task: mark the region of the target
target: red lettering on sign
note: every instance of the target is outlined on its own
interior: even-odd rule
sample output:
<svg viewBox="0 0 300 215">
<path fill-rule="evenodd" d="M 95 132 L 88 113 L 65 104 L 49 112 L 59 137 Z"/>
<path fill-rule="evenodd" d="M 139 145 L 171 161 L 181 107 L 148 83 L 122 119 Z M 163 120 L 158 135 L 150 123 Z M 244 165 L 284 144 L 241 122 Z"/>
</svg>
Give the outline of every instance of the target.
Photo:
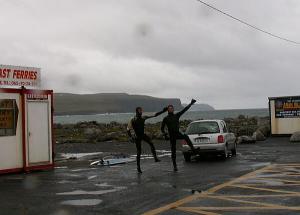
<svg viewBox="0 0 300 215">
<path fill-rule="evenodd" d="M 0 78 L 9 78 L 11 70 L 9 69 L 3 68 L 5 69 L 0 69 Z"/>
<path fill-rule="evenodd" d="M 16 79 L 20 79 L 35 80 L 37 79 L 37 71 L 33 71 L 19 70 L 14 70 L 13 73 L 13 78 Z"/>
</svg>

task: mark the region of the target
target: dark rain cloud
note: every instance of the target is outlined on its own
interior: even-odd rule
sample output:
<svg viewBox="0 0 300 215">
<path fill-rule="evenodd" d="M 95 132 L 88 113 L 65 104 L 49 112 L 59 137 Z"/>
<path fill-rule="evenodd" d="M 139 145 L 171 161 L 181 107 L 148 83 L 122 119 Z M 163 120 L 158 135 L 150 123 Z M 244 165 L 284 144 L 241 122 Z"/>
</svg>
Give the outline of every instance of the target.
<svg viewBox="0 0 300 215">
<path fill-rule="evenodd" d="M 1 52 L 0 63 L 20 65 L 37 66 L 42 68 L 44 87 L 53 89 L 58 92 L 90 93 L 99 92 L 125 92 L 165 97 L 179 97 L 185 102 L 193 97 L 213 105 L 218 108 L 234 108 L 267 107 L 267 96 L 300 94 L 298 84 L 300 76 L 299 69 L 300 47 L 271 37 L 251 29 L 217 13 L 193 0 L 188 1 L 160 0 L 131 0 L 127 1 L 115 0 L 108 1 L 100 0 L 53 0 L 49 1 L 27 0 L 0 0 L 0 24 L 1 28 L 0 41 Z M 300 16 L 300 3 L 296 0 L 261 1 L 257 0 L 231 1 L 206 0 L 211 4 L 264 29 L 296 41 L 300 36 L 300 27 L 298 23 Z"/>
</svg>

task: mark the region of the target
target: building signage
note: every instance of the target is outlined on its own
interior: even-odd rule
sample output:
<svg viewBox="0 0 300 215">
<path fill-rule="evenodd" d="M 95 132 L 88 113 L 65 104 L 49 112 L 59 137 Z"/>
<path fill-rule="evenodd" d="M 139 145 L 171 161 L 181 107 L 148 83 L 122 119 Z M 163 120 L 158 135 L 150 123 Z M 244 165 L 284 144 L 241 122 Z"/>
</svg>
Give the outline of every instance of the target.
<svg viewBox="0 0 300 215">
<path fill-rule="evenodd" d="M 39 88 L 41 85 L 41 75 L 40 68 L 29 67 L 25 67 L 6 65 L 0 65 L 0 87 L 19 87 L 23 86 L 27 88 Z"/>
<path fill-rule="evenodd" d="M 48 94 L 27 94 L 27 99 L 30 100 L 48 100 Z"/>
<path fill-rule="evenodd" d="M 0 102 L 0 136 L 13 136 L 16 134 L 16 130 L 18 117 L 18 108 L 15 100 L 13 99 L 1 99 Z"/>
<path fill-rule="evenodd" d="M 293 97 L 291 98 L 277 98 L 275 101 L 275 117 L 278 118 L 300 118 L 300 97 Z"/>
</svg>

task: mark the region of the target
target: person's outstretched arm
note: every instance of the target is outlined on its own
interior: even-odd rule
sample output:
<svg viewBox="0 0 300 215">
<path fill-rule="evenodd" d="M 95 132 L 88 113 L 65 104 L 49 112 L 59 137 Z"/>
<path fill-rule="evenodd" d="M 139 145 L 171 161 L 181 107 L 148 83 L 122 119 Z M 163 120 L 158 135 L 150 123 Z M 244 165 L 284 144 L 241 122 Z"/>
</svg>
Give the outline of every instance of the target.
<svg viewBox="0 0 300 215">
<path fill-rule="evenodd" d="M 132 137 L 132 133 L 131 132 L 133 129 L 132 123 L 132 119 L 131 119 L 128 124 L 127 127 L 127 133 L 130 138 Z"/>
<path fill-rule="evenodd" d="M 175 114 L 179 117 L 181 117 L 181 115 L 182 115 L 197 101 L 193 99 L 192 99 L 189 105 L 188 105 L 183 109 L 177 113 Z"/>
<path fill-rule="evenodd" d="M 148 116 L 144 116 L 144 118 L 145 120 L 156 117 L 162 114 L 167 111 L 168 108 L 166 107 L 164 107 L 163 110 L 158 112 L 153 115 Z"/>
</svg>

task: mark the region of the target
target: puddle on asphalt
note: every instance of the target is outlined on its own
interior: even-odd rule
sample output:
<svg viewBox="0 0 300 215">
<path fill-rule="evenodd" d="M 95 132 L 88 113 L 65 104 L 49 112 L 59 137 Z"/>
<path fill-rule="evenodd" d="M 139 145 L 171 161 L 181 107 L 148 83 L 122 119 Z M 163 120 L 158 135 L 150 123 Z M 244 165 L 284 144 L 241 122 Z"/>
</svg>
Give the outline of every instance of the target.
<svg viewBox="0 0 300 215">
<path fill-rule="evenodd" d="M 103 152 L 95 152 L 93 153 L 61 153 L 60 156 L 66 159 L 78 159 L 89 156 L 94 156 L 103 154 Z"/>
<path fill-rule="evenodd" d="M 80 172 L 93 170 L 98 168 L 82 168 L 80 169 L 74 169 L 70 171 L 73 172 Z"/>
<path fill-rule="evenodd" d="M 112 165 L 114 166 L 110 166 L 110 168 L 119 168 L 123 166 L 118 165 Z"/>
<path fill-rule="evenodd" d="M 69 167 L 65 166 L 59 166 L 55 167 L 55 169 L 67 169 Z"/>
<path fill-rule="evenodd" d="M 297 168 L 291 167 L 285 168 L 286 170 L 285 171 L 297 173 L 300 173 L 300 170 Z"/>
<path fill-rule="evenodd" d="M 26 176 L 23 182 L 23 187 L 26 189 L 34 189 L 38 187 L 41 183 L 39 178 L 37 176 L 31 175 L 27 175 L 29 176 Z"/>
<path fill-rule="evenodd" d="M 141 159 L 153 159 L 153 158 L 152 154 L 142 154 L 141 157 Z M 171 155 L 171 153 L 167 153 L 163 154 L 157 154 L 158 159 L 159 158 L 166 157 L 170 157 Z M 136 157 L 136 155 L 131 155 L 130 157 L 135 159 Z"/>
<path fill-rule="evenodd" d="M 73 184 L 76 182 L 72 181 L 66 180 L 60 180 L 62 181 L 58 181 L 57 183 L 62 184 Z"/>
<path fill-rule="evenodd" d="M 156 152 L 164 154 L 169 153 L 171 153 L 171 151 L 167 150 L 156 150 Z"/>
<path fill-rule="evenodd" d="M 99 184 L 95 184 L 95 186 L 102 187 L 112 187 L 112 185 L 110 185 L 107 183 L 103 183 Z"/>
<path fill-rule="evenodd" d="M 263 184 L 269 186 L 277 186 L 284 185 L 284 183 L 280 181 L 274 180 L 273 181 L 270 177 L 270 179 L 261 180 L 255 179 L 249 179 L 244 183 L 248 183 Z"/>
<path fill-rule="evenodd" d="M 274 173 L 276 174 L 272 173 L 262 173 L 256 176 L 259 178 L 270 178 L 283 177 L 287 175 L 280 173 Z"/>
<path fill-rule="evenodd" d="M 170 185 L 172 184 L 165 182 L 163 182 L 159 184 L 162 185 L 160 186 L 167 188 L 174 188 L 172 187 L 176 185 Z"/>
<path fill-rule="evenodd" d="M 270 162 L 265 162 L 261 163 L 253 164 L 250 166 L 255 167 L 262 167 L 267 166 L 271 164 Z"/>
<path fill-rule="evenodd" d="M 92 176 L 88 177 L 88 180 L 93 180 L 91 179 L 97 178 L 97 175 Z"/>
<path fill-rule="evenodd" d="M 117 192 L 128 188 L 126 187 L 114 187 L 116 188 L 105 190 L 91 191 L 77 190 L 69 192 L 56 193 L 58 194 L 56 195 L 101 195 L 109 193 Z"/>
<path fill-rule="evenodd" d="M 131 157 L 119 157 L 109 156 L 109 157 L 96 161 L 93 162 L 89 165 L 94 166 L 112 166 L 122 164 L 133 162 L 135 161 L 135 159 Z"/>
<path fill-rule="evenodd" d="M 80 199 L 78 200 L 69 200 L 61 202 L 62 205 L 79 206 L 93 206 L 101 204 L 103 201 L 99 199 Z"/>
<path fill-rule="evenodd" d="M 127 157 L 123 155 L 121 156 L 109 156 L 97 161 L 92 162 L 90 165 L 93 166 L 113 166 L 121 164 L 125 164 L 128 163 L 133 162 L 136 160 L 136 156 L 138 155 L 132 155 L 128 157 Z M 171 152 L 166 150 L 157 150 L 157 156 L 158 158 L 167 157 L 165 156 L 169 157 L 171 156 Z M 142 161 L 144 159 L 153 159 L 153 158 L 152 154 L 142 154 L 141 157 Z"/>
</svg>

